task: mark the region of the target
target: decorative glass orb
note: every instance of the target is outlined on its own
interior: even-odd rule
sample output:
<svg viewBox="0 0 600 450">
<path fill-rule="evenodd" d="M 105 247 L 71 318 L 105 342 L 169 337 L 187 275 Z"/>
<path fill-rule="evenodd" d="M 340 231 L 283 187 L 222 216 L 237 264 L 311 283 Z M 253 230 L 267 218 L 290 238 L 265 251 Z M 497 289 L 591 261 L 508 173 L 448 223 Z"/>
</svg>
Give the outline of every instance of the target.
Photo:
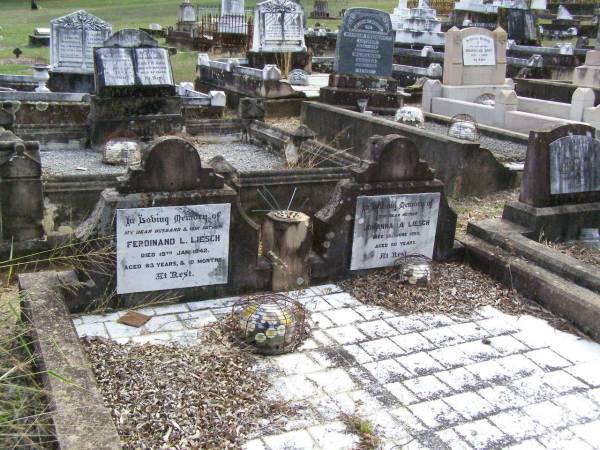
<svg viewBox="0 0 600 450">
<path fill-rule="evenodd" d="M 430 285 L 433 279 L 433 274 L 431 262 L 431 259 L 423 255 L 407 255 L 396 260 L 396 264 L 399 268 L 400 276 L 402 282 L 412 285 L 422 286 L 426 286 Z"/>
<path fill-rule="evenodd" d="M 420 108 L 411 106 L 404 106 L 396 111 L 395 117 L 395 121 L 398 122 L 416 126 L 418 128 L 424 128 L 425 119 L 422 111 Z"/>
</svg>

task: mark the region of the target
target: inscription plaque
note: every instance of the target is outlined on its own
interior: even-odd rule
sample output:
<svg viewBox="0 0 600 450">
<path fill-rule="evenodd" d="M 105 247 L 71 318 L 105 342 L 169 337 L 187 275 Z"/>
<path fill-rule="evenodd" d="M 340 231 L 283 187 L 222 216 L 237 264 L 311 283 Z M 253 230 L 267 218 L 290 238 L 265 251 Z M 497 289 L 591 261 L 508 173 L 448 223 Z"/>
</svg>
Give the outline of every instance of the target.
<svg viewBox="0 0 600 450">
<path fill-rule="evenodd" d="M 257 52 L 302 51 L 306 50 L 304 38 L 304 10 L 300 4 L 290 0 L 269 0 L 257 4 L 254 21 L 255 25 L 255 31 L 253 35 L 253 42 L 252 51 Z"/>
<path fill-rule="evenodd" d="M 136 48 L 135 53 L 137 65 L 137 73 L 141 84 L 146 85 L 169 85 L 173 84 L 168 52 L 166 48 Z"/>
<path fill-rule="evenodd" d="M 135 78 L 134 65 L 130 49 L 126 48 L 100 48 L 96 50 L 97 60 L 99 64 L 100 71 L 104 86 L 129 86 L 135 84 Z"/>
<path fill-rule="evenodd" d="M 600 142 L 592 137 L 584 135 L 572 135 L 557 139 L 549 144 L 550 184 L 550 194 L 580 193 L 585 192 L 600 191 Z"/>
<path fill-rule="evenodd" d="M 471 36 L 464 37 L 462 41 L 463 65 L 468 66 L 485 66 L 496 65 L 494 39 L 491 37 L 483 35 L 469 35 Z"/>
<path fill-rule="evenodd" d="M 437 226 L 440 197 L 440 193 L 420 193 L 414 194 L 372 196 L 357 196 L 350 270 L 357 270 L 393 266 L 396 260 L 406 255 L 419 254 L 432 258 Z"/>
<path fill-rule="evenodd" d="M 223 284 L 228 282 L 229 234 L 231 204 L 200 205 L 126 209 L 117 210 L 117 293 L 121 294 Z"/>
<path fill-rule="evenodd" d="M 344 15 L 343 22 L 338 34 L 334 64 L 334 72 L 341 73 L 375 76 L 390 76 L 392 72 L 392 60 L 395 35 L 389 14 L 377 10 L 366 8 L 351 8 Z"/>
<path fill-rule="evenodd" d="M 105 47 L 96 49 L 96 62 L 100 86 L 106 87 L 129 86 L 162 86 L 173 85 L 173 81 L 168 50 L 160 47 L 137 48 L 121 47 Z"/>
</svg>

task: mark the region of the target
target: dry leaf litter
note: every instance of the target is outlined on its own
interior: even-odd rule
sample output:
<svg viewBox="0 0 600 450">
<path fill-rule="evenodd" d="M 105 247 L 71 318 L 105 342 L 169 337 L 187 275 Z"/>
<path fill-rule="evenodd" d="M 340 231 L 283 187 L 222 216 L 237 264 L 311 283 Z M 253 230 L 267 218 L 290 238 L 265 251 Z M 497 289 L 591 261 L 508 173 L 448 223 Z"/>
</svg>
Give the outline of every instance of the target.
<svg viewBox="0 0 600 450">
<path fill-rule="evenodd" d="M 221 324 L 217 322 L 206 327 L 199 335 L 197 344 L 192 346 L 148 344 L 141 345 L 121 344 L 105 339 L 84 339 L 85 348 L 106 404 L 110 410 L 125 449 L 238 449 L 248 439 L 265 429 L 270 432 L 280 432 L 285 422 L 296 413 L 293 405 L 272 399 L 266 394 L 270 386 L 265 375 L 253 367 L 256 358 L 247 352 L 229 345 Z"/>
</svg>

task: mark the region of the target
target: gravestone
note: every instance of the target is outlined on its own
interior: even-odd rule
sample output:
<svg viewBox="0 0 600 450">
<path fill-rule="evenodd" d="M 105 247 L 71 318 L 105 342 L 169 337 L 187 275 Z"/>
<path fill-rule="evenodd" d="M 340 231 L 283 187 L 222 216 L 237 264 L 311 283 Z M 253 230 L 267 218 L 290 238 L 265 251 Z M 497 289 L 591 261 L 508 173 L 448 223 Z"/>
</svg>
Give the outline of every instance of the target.
<svg viewBox="0 0 600 450">
<path fill-rule="evenodd" d="M 499 8 L 499 20 L 502 25 L 506 27 L 508 39 L 514 40 L 516 44 L 525 45 L 536 45 L 538 41 L 535 13 L 529 10 L 520 8 Z"/>
<path fill-rule="evenodd" d="M 551 241 L 562 241 L 578 239 L 583 228 L 600 228 L 600 142 L 595 136 L 597 131 L 592 127 L 581 124 L 567 124 L 545 131 L 531 131 L 528 145 L 519 201 L 506 204 L 502 218 L 526 228 L 529 237 Z"/>
<path fill-rule="evenodd" d="M 418 8 L 408 8 L 406 0 L 399 0 L 398 6 L 394 10 L 391 16 L 392 26 L 395 31 L 395 42 L 402 44 L 413 44 L 437 46 L 443 46 L 445 36 L 441 29 L 442 23 L 437 17 L 437 13 L 435 9 L 431 8 L 426 0 L 419 0 Z"/>
<path fill-rule="evenodd" d="M 129 168 L 126 176 L 119 178 L 118 187 L 104 190 L 94 211 L 75 233 L 77 240 L 84 242 L 101 237 L 109 240 L 117 247 L 113 273 L 99 273 L 84 266 L 78 269 L 78 277 L 85 285 L 85 295 L 76 295 L 79 305 L 73 305 L 73 309 L 84 308 L 104 291 L 116 289 L 119 303 L 128 306 L 166 298 L 181 301 L 230 295 L 267 288 L 265 284 L 269 282 L 268 270 L 264 275 L 258 268 L 258 243 L 259 227 L 246 216 L 241 206 L 237 192 L 224 184 L 223 178 L 215 172 L 211 166 L 201 161 L 199 152 L 192 143 L 178 137 L 170 136 L 156 139 L 144 150 L 140 166 Z M 244 239 L 232 239 L 236 236 Z"/>
<path fill-rule="evenodd" d="M 221 13 L 219 20 L 218 29 L 219 33 L 230 34 L 247 35 L 248 29 L 246 20 L 244 0 L 221 0 Z M 234 39 L 230 35 L 229 40 Z"/>
<path fill-rule="evenodd" d="M 504 85 L 506 74 L 506 51 L 507 33 L 501 28 L 492 31 L 482 28 L 468 28 L 461 30 L 453 26 L 446 34 L 444 58 L 443 84 L 456 86 L 473 85 Z"/>
<path fill-rule="evenodd" d="M 251 50 L 247 54 L 250 67 L 262 69 L 266 65 L 271 64 L 283 66 L 285 64 L 289 66 L 289 70 L 298 68 L 310 72 L 312 65 L 312 59 L 306 47 L 304 36 L 305 21 L 304 10 L 301 4 L 291 0 L 268 0 L 257 4 L 254 13 L 254 22 L 252 44 Z M 287 68 L 280 67 L 283 72 Z"/>
<path fill-rule="evenodd" d="M 600 200 L 600 142 L 595 137 L 595 128 L 585 125 L 564 125 L 549 131 L 531 132 L 526 159 L 521 190 L 520 201 L 538 207 L 557 205 L 568 203 L 585 203 Z"/>
<path fill-rule="evenodd" d="M 106 40 L 103 47 L 96 48 L 94 53 L 96 94 L 92 98 L 89 120 L 91 124 L 91 142 L 93 146 L 102 145 L 112 136 L 129 130 L 146 141 L 164 134 L 180 130 L 183 123 L 181 98 L 176 94 L 168 49 L 159 46 L 157 41 L 143 31 L 124 28 Z"/>
<path fill-rule="evenodd" d="M 457 215 L 449 208 L 443 189 L 443 183 L 436 179 L 427 163 L 419 158 L 417 147 L 408 139 L 397 135 L 371 136 L 368 145 L 369 158 L 366 166 L 355 169 L 351 179 L 339 182 L 328 204 L 315 214 L 314 223 L 315 242 L 317 247 L 313 250 L 324 260 L 323 264 L 313 269 L 314 278 L 322 278 L 324 274 L 332 278 L 346 276 L 356 271 L 391 266 L 407 255 L 418 254 L 438 260 L 448 257 L 452 250 Z"/>
<path fill-rule="evenodd" d="M 268 0 L 257 4 L 254 17 L 254 27 L 252 51 L 257 53 L 264 52 L 274 52 L 278 53 L 291 52 L 306 52 L 306 47 L 304 37 L 304 11 L 301 5 L 291 0 Z"/>
<path fill-rule="evenodd" d="M 324 103 L 356 107 L 358 101 L 367 100 L 368 106 L 372 108 L 396 110 L 402 106 L 402 94 L 398 92 L 398 82 L 391 77 L 394 40 L 394 35 L 389 14 L 382 11 L 366 8 L 350 8 L 344 15 L 342 25 L 338 33 L 334 63 L 334 72 L 330 75 L 328 86 L 320 89 L 320 98 Z"/>
<path fill-rule="evenodd" d="M 51 91 L 60 92 L 84 92 L 89 93 L 93 92 L 94 86 L 93 72 L 94 68 L 93 57 L 93 49 L 102 46 L 105 39 L 109 37 L 112 32 L 112 25 L 91 14 L 81 10 L 56 19 L 51 20 L 50 45 L 50 77 L 48 85 Z"/>
<path fill-rule="evenodd" d="M 178 21 L 176 25 L 176 30 L 184 32 L 191 32 L 194 27 L 195 27 L 197 19 L 196 15 L 195 6 L 191 4 L 189 0 L 185 0 L 179 7 L 179 12 Z"/>
<path fill-rule="evenodd" d="M 244 0 L 221 0 L 221 15 L 245 15 L 245 9 Z"/>
</svg>

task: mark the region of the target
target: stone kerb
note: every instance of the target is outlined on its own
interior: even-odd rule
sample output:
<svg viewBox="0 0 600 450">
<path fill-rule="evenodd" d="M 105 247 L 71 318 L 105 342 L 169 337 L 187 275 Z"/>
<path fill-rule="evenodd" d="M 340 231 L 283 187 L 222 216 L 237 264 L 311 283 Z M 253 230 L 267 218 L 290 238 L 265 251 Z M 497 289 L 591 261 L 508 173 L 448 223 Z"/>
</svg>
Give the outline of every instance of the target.
<svg viewBox="0 0 600 450">
<path fill-rule="evenodd" d="M 448 257 L 452 250 L 457 216 L 448 206 L 442 181 L 437 180 L 426 162 L 420 159 L 418 150 L 409 139 L 398 135 L 376 136 L 369 138 L 368 149 L 370 160 L 355 170 L 352 179 L 338 182 L 330 200 L 314 217 L 314 250 L 322 260 L 313 267 L 313 279 L 331 279 L 342 278 L 358 271 L 379 267 L 391 266 L 405 254 L 418 253 L 440 260 Z M 387 215 L 381 210 L 381 217 L 375 212 L 388 207 L 397 212 Z"/>
<path fill-rule="evenodd" d="M 506 72 L 506 50 L 507 34 L 500 26 L 493 31 L 482 28 L 467 28 L 460 30 L 454 27 L 446 33 L 444 60 L 443 84 L 455 86 L 474 85 L 504 85 Z"/>
</svg>

